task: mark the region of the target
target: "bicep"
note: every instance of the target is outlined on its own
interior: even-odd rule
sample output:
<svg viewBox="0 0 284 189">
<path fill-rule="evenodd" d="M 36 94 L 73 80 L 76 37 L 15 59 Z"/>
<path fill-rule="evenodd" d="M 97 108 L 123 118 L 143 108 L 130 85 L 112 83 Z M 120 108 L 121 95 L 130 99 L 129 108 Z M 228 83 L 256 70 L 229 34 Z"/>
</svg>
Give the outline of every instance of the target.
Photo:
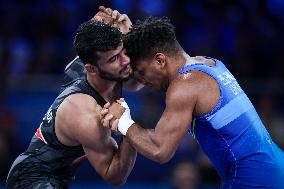
<svg viewBox="0 0 284 189">
<path fill-rule="evenodd" d="M 188 128 L 191 122 L 192 118 L 192 114 L 187 110 L 174 110 L 170 108 L 165 110 L 155 129 L 155 133 L 159 134 L 156 137 L 158 138 L 165 148 L 169 148 L 176 149 L 181 141 L 184 137 L 188 131 Z"/>
<path fill-rule="evenodd" d="M 171 149 L 176 149 L 188 131 L 189 126 L 192 120 L 192 113 L 195 106 L 196 101 L 196 97 L 194 93 L 191 93 L 187 90 L 181 90 L 177 87 L 175 87 L 174 91 L 170 88 L 166 99 L 166 108 L 164 112 L 155 129 L 156 137 L 158 138 L 165 148 Z M 184 87 L 181 88 L 184 89 Z"/>
<path fill-rule="evenodd" d="M 93 166 L 99 174 L 103 176 L 103 175 L 107 169 L 115 151 L 117 150 L 117 145 L 115 141 L 111 136 L 110 130 L 101 126 L 100 119 L 100 112 L 101 108 L 92 97 L 87 95 L 79 94 L 73 96 L 69 101 L 72 105 L 67 108 L 73 110 L 68 114 L 69 120 L 68 119 L 69 125 L 68 130 L 72 133 L 72 137 L 79 143 L 82 145 L 87 157 Z"/>
</svg>

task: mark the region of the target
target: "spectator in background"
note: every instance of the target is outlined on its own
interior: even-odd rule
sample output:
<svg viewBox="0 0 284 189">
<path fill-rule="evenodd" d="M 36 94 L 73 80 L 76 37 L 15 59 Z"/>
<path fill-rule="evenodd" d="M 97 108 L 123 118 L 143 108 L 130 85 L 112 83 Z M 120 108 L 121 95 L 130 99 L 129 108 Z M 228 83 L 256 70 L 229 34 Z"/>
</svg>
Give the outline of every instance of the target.
<svg viewBox="0 0 284 189">
<path fill-rule="evenodd" d="M 0 93 L 0 181 L 4 182 L 6 178 L 8 172 L 11 159 L 13 155 L 12 154 L 12 141 L 15 136 L 15 132 L 17 128 L 17 119 L 15 114 L 6 106 L 5 101 L 5 91 L 6 93 L 5 87 L 4 89 L 5 83 L 1 81 L 0 81 L 3 85 L 1 86 Z"/>
<path fill-rule="evenodd" d="M 171 174 L 171 179 L 172 189 L 199 189 L 200 181 L 200 170 L 198 166 L 195 162 L 188 162 L 184 161 L 177 164 L 174 167 Z"/>
<path fill-rule="evenodd" d="M 10 162 L 9 151 L 9 145 L 7 139 L 7 135 L 6 137 L 5 133 L 0 130 L 0 168 L 1 166 L 0 173 L 0 183 L 4 183 L 6 176 L 6 175 L 8 171 Z"/>
<path fill-rule="evenodd" d="M 257 106 L 259 110 L 260 115 L 263 121 L 267 127 L 275 141 L 283 150 L 284 148 L 284 119 L 282 115 L 277 112 L 281 112 L 277 106 L 276 102 L 275 104 L 275 99 L 270 96 L 264 95 L 259 97 L 257 102 Z"/>
</svg>

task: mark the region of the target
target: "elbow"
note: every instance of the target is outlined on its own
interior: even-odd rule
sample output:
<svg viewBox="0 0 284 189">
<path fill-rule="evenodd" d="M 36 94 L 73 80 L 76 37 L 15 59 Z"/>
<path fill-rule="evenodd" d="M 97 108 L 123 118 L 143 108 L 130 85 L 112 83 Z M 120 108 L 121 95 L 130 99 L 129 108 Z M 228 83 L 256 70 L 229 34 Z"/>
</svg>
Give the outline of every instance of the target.
<svg viewBox="0 0 284 189">
<path fill-rule="evenodd" d="M 104 179 L 109 185 L 116 186 L 121 186 L 125 184 L 127 180 L 127 179 L 126 175 L 125 177 L 120 176 L 116 175 L 118 176 L 107 177 L 109 178 L 104 178 Z"/>
<path fill-rule="evenodd" d="M 170 159 L 171 161 L 171 159 L 173 155 L 173 153 L 170 153 L 166 151 L 162 152 L 164 151 L 161 151 L 157 153 L 154 155 L 154 161 L 155 161 L 160 164 L 164 164 L 168 162 Z"/>
<path fill-rule="evenodd" d="M 157 157 L 156 162 L 160 164 L 164 164 L 168 162 L 171 158 L 163 157 Z"/>
<path fill-rule="evenodd" d="M 110 180 L 106 181 L 109 182 L 107 183 L 113 186 L 121 186 L 125 184 L 126 183 L 126 179 L 112 179 L 114 180 Z"/>
</svg>

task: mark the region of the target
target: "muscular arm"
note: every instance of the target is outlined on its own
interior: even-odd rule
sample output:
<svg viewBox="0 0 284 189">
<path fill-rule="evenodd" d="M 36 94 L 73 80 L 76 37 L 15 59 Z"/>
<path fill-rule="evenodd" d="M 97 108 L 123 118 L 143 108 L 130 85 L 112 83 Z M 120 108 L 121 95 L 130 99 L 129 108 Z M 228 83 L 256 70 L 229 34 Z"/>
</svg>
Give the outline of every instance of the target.
<svg viewBox="0 0 284 189">
<path fill-rule="evenodd" d="M 63 103 L 59 108 L 58 115 L 61 128 L 57 133 L 64 136 L 63 139 L 68 139 L 64 143 L 69 143 L 71 141 L 76 144 L 82 144 L 83 147 L 88 159 L 99 175 L 108 182 L 113 185 L 119 185 L 124 183 L 129 175 L 134 165 L 136 157 L 136 152 L 125 137 L 123 138 L 119 147 L 115 141 L 111 136 L 111 131 L 100 126 L 100 117 L 99 115 L 101 108 L 91 96 L 83 94 L 75 94 L 66 98 Z"/>
<path fill-rule="evenodd" d="M 108 182 L 113 185 L 120 185 L 125 183 L 134 165 L 136 156 L 136 152 L 130 144 L 124 136 L 118 148 L 116 143 L 112 137 L 109 141 L 105 148 L 107 149 L 101 149 L 93 150 L 92 146 L 88 147 L 84 146 L 84 149 L 89 160 L 98 173 Z"/>
<path fill-rule="evenodd" d="M 160 163 L 164 163 L 171 159 L 181 141 L 186 134 L 189 126 L 192 120 L 192 113 L 196 103 L 197 99 L 197 90 L 194 84 L 189 85 L 188 82 L 179 79 L 172 83 L 168 90 L 166 100 L 166 108 L 162 116 L 156 125 L 155 129 L 143 129 L 137 124 L 132 125 L 128 130 L 126 135 L 129 140 L 136 150 L 143 155 L 151 159 Z"/>
</svg>

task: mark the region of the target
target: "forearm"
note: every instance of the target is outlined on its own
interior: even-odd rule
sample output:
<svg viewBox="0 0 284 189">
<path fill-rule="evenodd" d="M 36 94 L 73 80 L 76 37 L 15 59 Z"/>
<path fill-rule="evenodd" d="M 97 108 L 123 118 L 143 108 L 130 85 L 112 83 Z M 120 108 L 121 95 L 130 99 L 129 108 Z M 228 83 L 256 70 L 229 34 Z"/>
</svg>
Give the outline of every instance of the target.
<svg viewBox="0 0 284 189">
<path fill-rule="evenodd" d="M 129 108 L 125 101 L 120 104 L 125 108 L 125 111 L 119 120 L 117 127 L 120 133 L 127 137 L 129 141 L 136 150 L 143 155 L 148 158 L 154 161 L 156 161 L 160 163 L 164 163 L 166 162 L 171 158 L 174 151 L 170 146 L 172 146 L 171 143 L 172 145 L 171 139 L 165 139 L 164 134 L 158 130 L 150 129 L 144 129 L 134 122 L 131 117 Z"/>
<path fill-rule="evenodd" d="M 132 147 L 128 140 L 124 136 L 123 138 L 115 155 L 114 155 L 110 165 L 107 171 L 107 176 L 113 179 L 111 179 L 115 186 L 116 185 L 120 185 L 126 182 L 127 179 L 135 163 L 136 158 L 137 154 L 136 150 Z"/>
<path fill-rule="evenodd" d="M 140 153 L 144 156 L 152 160 L 160 163 L 164 163 L 168 161 L 172 156 L 169 152 L 171 152 L 167 149 L 169 148 L 164 145 L 162 140 L 159 140 L 159 138 L 156 134 L 154 129 L 145 129 L 141 127 L 137 124 L 133 124 L 128 130 L 126 135 L 132 146 Z"/>
</svg>

